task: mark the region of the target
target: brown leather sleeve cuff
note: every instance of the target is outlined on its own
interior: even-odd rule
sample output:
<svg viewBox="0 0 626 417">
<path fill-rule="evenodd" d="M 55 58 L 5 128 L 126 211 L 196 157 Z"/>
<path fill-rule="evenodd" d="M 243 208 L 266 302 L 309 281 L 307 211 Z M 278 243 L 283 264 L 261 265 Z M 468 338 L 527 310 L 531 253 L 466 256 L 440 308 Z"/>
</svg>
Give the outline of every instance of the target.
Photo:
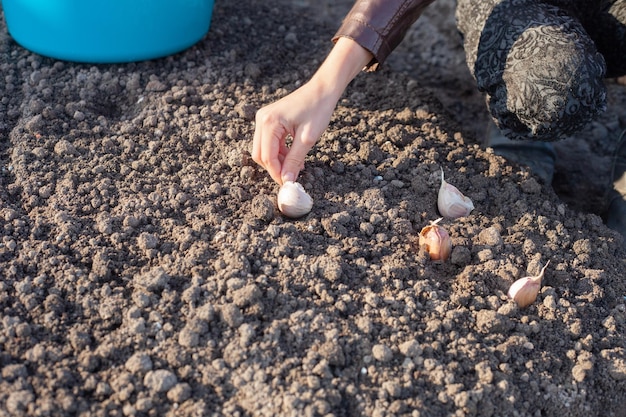
<svg viewBox="0 0 626 417">
<path fill-rule="evenodd" d="M 347 37 L 353 40 L 373 54 L 374 58 L 365 68 L 370 71 L 376 70 L 403 39 L 409 27 L 415 22 L 422 12 L 433 0 L 357 0 L 333 38 L 333 42 L 342 37 Z"/>
<path fill-rule="evenodd" d="M 332 38 L 334 43 L 341 37 L 347 37 L 355 41 L 364 48 L 368 50 L 375 57 L 364 67 L 368 71 L 374 71 L 378 69 L 379 64 L 383 62 L 391 52 L 390 48 L 384 44 L 384 39 L 372 28 L 365 23 L 354 19 L 344 21 L 337 34 Z"/>
</svg>

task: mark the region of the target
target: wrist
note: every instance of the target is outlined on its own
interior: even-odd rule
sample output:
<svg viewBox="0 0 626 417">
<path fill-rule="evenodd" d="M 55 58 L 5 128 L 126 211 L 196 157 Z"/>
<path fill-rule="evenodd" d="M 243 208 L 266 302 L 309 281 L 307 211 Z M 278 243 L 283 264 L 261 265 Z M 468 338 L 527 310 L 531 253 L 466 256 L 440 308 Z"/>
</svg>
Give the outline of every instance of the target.
<svg viewBox="0 0 626 417">
<path fill-rule="evenodd" d="M 350 38 L 343 37 L 338 39 L 335 45 L 324 62 L 312 77 L 311 82 L 320 88 L 323 94 L 332 96 L 338 100 L 341 95 L 350 82 L 356 77 L 371 60 L 373 55 L 367 50 Z"/>
</svg>

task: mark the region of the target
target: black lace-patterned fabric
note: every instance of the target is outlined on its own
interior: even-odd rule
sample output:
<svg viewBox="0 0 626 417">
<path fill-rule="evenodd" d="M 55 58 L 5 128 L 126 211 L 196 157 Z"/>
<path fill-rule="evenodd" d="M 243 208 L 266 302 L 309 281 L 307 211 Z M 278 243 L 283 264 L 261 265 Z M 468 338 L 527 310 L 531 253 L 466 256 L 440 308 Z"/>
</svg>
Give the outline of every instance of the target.
<svg viewBox="0 0 626 417">
<path fill-rule="evenodd" d="M 603 77 L 626 74 L 626 0 L 577 0 L 458 0 L 456 16 L 458 27 L 463 35 L 467 62 L 480 90 L 485 92 L 488 107 L 497 125 L 509 138 L 551 141 L 560 139 L 581 129 L 606 108 L 606 89 L 603 82 Z"/>
</svg>

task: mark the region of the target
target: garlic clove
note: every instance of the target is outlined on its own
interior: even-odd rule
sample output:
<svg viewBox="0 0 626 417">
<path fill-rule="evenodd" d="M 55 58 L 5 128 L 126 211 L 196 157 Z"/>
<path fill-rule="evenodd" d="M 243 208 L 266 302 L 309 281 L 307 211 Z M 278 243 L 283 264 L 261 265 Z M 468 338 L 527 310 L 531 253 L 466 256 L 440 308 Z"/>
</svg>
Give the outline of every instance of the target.
<svg viewBox="0 0 626 417">
<path fill-rule="evenodd" d="M 431 221 L 429 225 L 425 227 L 420 231 L 419 238 L 419 246 L 424 248 L 429 254 L 432 261 L 446 261 L 450 255 L 452 248 L 451 238 L 445 228 L 437 224 L 444 218 L 440 218 L 434 221 Z"/>
<path fill-rule="evenodd" d="M 522 308 L 526 307 L 533 303 L 537 298 L 545 270 L 551 261 L 548 261 L 537 276 L 532 276 L 520 278 L 511 285 L 508 292 L 508 296 L 512 299 Z"/>
<path fill-rule="evenodd" d="M 455 219 L 469 215 L 474 208 L 473 202 L 469 198 L 465 196 L 454 186 L 446 182 L 444 178 L 444 173 L 442 168 L 441 173 L 441 185 L 438 194 L 438 210 L 442 216 Z"/>
<path fill-rule="evenodd" d="M 279 191 L 277 197 L 277 202 L 279 210 L 286 216 L 292 218 L 298 218 L 308 214 L 311 210 L 313 205 L 313 201 L 312 199 L 300 183 L 291 181 L 284 182 Z"/>
</svg>

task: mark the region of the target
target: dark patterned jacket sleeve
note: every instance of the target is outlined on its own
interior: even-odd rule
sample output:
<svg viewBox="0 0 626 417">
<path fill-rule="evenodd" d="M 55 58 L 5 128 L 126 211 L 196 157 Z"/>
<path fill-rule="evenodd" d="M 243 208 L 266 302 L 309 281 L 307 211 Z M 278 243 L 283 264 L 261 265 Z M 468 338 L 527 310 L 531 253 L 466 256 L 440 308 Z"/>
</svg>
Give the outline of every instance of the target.
<svg viewBox="0 0 626 417">
<path fill-rule="evenodd" d="M 410 26 L 417 20 L 425 8 L 435 0 L 357 0 L 351 10 L 345 18 L 341 26 L 333 38 L 334 42 L 340 37 L 347 37 L 354 40 L 374 55 L 374 59 L 367 66 L 367 70 L 375 70 L 401 42 Z"/>
</svg>

